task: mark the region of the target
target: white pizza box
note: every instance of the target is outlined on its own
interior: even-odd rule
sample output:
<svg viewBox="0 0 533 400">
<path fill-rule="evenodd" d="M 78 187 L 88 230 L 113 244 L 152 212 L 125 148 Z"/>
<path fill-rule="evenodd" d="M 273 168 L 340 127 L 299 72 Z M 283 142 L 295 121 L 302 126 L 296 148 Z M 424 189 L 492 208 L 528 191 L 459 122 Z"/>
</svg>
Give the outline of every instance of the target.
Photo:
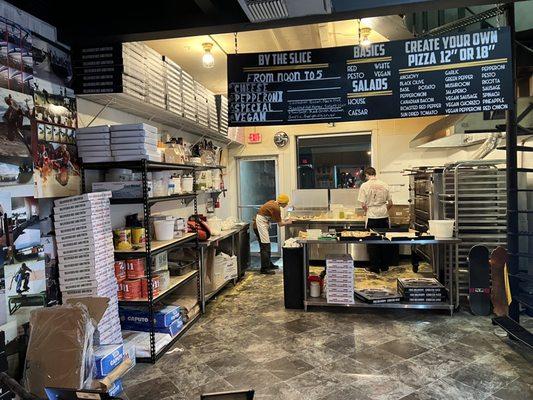
<svg viewBox="0 0 533 400">
<path fill-rule="evenodd" d="M 143 149 L 123 149 L 121 150 L 114 150 L 113 153 L 114 156 L 122 156 L 143 155 L 149 155 L 156 156 L 159 154 L 156 149 L 155 151 L 150 151 Z"/>
<path fill-rule="evenodd" d="M 88 284 L 91 282 L 95 282 L 97 286 L 101 286 L 105 284 L 111 280 L 116 280 L 113 271 L 107 271 L 104 273 L 91 275 L 89 271 L 84 274 L 78 275 L 70 275 L 66 276 L 59 273 L 59 280 L 60 284 L 65 285 L 69 285 L 75 283 L 79 283 Z"/>
<path fill-rule="evenodd" d="M 327 297 L 327 303 L 334 304 L 354 304 L 355 302 L 353 295 L 351 296 L 353 297 L 339 297 L 335 296 Z"/>
<path fill-rule="evenodd" d="M 84 151 L 104 151 L 109 150 L 110 146 L 110 139 L 104 144 L 89 144 L 83 141 L 82 142 L 78 141 L 77 145 L 78 149 L 78 153 Z"/>
<path fill-rule="evenodd" d="M 127 124 L 111 125 L 110 129 L 112 132 L 119 131 L 144 130 L 150 132 L 157 133 L 158 131 L 157 127 L 155 127 L 151 125 L 143 123 L 137 123 L 133 124 Z"/>
<path fill-rule="evenodd" d="M 99 200 L 107 198 L 108 200 L 111 196 L 111 192 L 100 192 L 98 193 L 87 193 L 79 195 L 62 198 L 54 201 L 54 205 L 57 206 L 84 201 Z"/>
<path fill-rule="evenodd" d="M 87 209 L 81 209 L 77 211 L 68 212 L 54 215 L 54 220 L 57 224 L 57 222 L 66 222 L 72 220 L 83 218 L 90 218 L 91 221 L 104 220 L 107 218 L 110 218 L 110 209 L 101 208 L 97 210 Z"/>
<path fill-rule="evenodd" d="M 57 239 L 57 249 L 64 249 L 80 247 L 86 245 L 90 246 L 96 244 L 101 246 L 109 241 L 112 243 L 112 234 L 110 233 L 109 235 L 100 237 L 88 236 L 84 238 L 78 238 L 71 240 Z"/>
<path fill-rule="evenodd" d="M 111 146 L 111 150 L 115 151 L 116 150 L 123 150 L 138 149 L 142 149 L 151 150 L 152 152 L 156 152 L 157 150 L 157 145 L 155 145 L 148 143 L 140 142 L 142 143 L 128 143 L 112 144 Z"/>
<path fill-rule="evenodd" d="M 94 269 L 82 269 L 84 270 L 68 269 L 58 268 L 59 280 L 68 280 L 72 279 L 87 280 L 98 280 L 100 275 L 104 277 L 102 278 L 106 280 L 107 274 L 111 273 L 111 269 L 103 269 L 101 274 L 97 274 Z"/>
<path fill-rule="evenodd" d="M 129 161 L 139 161 L 143 159 L 145 159 L 149 161 L 160 162 L 163 160 L 162 155 L 158 154 L 160 155 L 155 156 L 155 155 L 134 156 L 115 156 L 114 159 L 116 162 Z"/>
<path fill-rule="evenodd" d="M 117 131 L 116 134 L 112 134 L 111 143 L 112 145 L 116 139 L 124 139 L 126 138 L 134 140 L 138 142 L 146 140 L 153 141 L 157 141 L 160 136 L 151 132 L 143 131 Z"/>
<path fill-rule="evenodd" d="M 103 261 L 92 259 L 87 259 L 78 257 L 78 258 L 68 262 L 68 263 L 63 262 L 59 262 L 59 270 L 66 273 L 71 271 L 75 271 L 79 273 L 86 272 L 92 272 L 95 274 L 106 274 L 109 269 L 109 265 L 112 261 L 108 257 Z"/>
<path fill-rule="evenodd" d="M 132 47 L 123 47 L 122 52 L 122 58 L 123 63 L 127 62 L 133 64 L 133 63 L 141 65 L 144 65 L 144 56 L 141 49 L 140 48 Z"/>
<path fill-rule="evenodd" d="M 115 333 L 120 331 L 121 327 L 118 309 L 113 311 L 107 319 L 102 319 L 97 326 L 98 336 L 100 340 L 107 340 L 105 339 L 109 334 L 111 337 L 115 336 Z"/>
<path fill-rule="evenodd" d="M 336 285 L 329 287 L 330 283 L 328 281 L 327 293 L 330 294 L 349 294 L 354 292 L 354 286 L 349 284 L 341 285 Z"/>
<path fill-rule="evenodd" d="M 116 293 L 118 289 L 118 285 L 115 285 L 115 287 L 97 288 L 99 287 L 82 287 L 75 289 L 76 288 L 71 288 L 63 290 L 62 291 L 63 298 L 85 297 L 90 296 L 97 296 L 110 297 L 117 294 Z"/>
<path fill-rule="evenodd" d="M 165 109 L 165 105 L 166 105 L 164 100 L 155 100 L 149 97 L 148 96 L 147 102 L 148 100 L 148 103 L 154 106 L 156 106 L 162 109 Z"/>
<path fill-rule="evenodd" d="M 81 218 L 67 220 L 63 220 L 65 221 L 59 220 L 55 221 L 55 227 L 62 229 L 68 227 L 77 227 L 81 230 L 91 230 L 94 228 L 106 227 L 111 230 L 111 224 L 108 217 L 106 221 L 98 217 L 94 218 L 88 217 Z"/>
<path fill-rule="evenodd" d="M 72 247 L 74 243 L 78 241 L 82 242 L 87 240 L 93 243 L 104 243 L 110 240 L 113 240 L 111 232 L 104 232 L 101 234 L 95 234 L 86 232 L 84 233 L 77 233 L 69 235 L 60 236 L 56 238 L 58 247 Z"/>
<path fill-rule="evenodd" d="M 121 181 L 119 182 L 94 182 L 92 185 L 92 191 L 111 191 L 114 198 L 139 198 L 143 196 L 143 181 Z M 147 181 L 149 196 L 152 196 L 153 191 L 152 188 L 152 181 Z M 137 156 L 139 160 L 142 157 Z"/>
<path fill-rule="evenodd" d="M 111 141 L 111 145 L 115 144 L 130 143 L 144 143 L 148 144 L 157 145 L 159 139 L 157 138 L 145 137 L 122 137 L 118 138 L 112 138 Z"/>
<path fill-rule="evenodd" d="M 123 93 L 124 93 L 141 101 L 145 101 L 146 94 L 144 89 L 141 90 L 136 87 L 132 87 L 125 82 L 123 82 Z"/>
<path fill-rule="evenodd" d="M 86 157 L 82 160 L 86 163 L 95 163 L 110 162 L 114 161 L 113 157 L 104 156 L 102 157 Z"/>
<path fill-rule="evenodd" d="M 91 134 L 109 132 L 109 125 L 101 125 L 97 126 L 94 126 L 78 128 L 76 131 L 76 134 Z"/>
<path fill-rule="evenodd" d="M 104 224 L 97 227 L 93 227 L 90 229 L 80 229 L 80 227 L 76 226 L 67 227 L 63 228 L 58 228 L 56 227 L 55 231 L 56 237 L 62 238 L 63 237 L 70 236 L 74 234 L 84 234 L 92 236 L 102 235 L 109 232 L 108 226 L 110 225 Z"/>
<path fill-rule="evenodd" d="M 106 215 L 110 213 L 110 207 L 109 202 L 107 205 L 103 205 L 97 204 L 91 207 L 87 206 L 78 203 L 73 205 L 80 205 L 79 209 L 64 210 L 60 212 L 54 214 L 54 219 L 60 219 L 58 220 L 72 218 L 78 216 L 86 216 L 84 215 L 91 216 L 89 215 L 98 216 L 102 216 Z"/>
<path fill-rule="evenodd" d="M 84 136 L 76 136 L 76 145 L 81 146 L 104 146 L 109 144 L 109 140 L 110 136 L 107 136 L 103 138 L 92 137 L 89 139 Z M 108 132 L 106 135 L 110 135 Z M 96 137 L 99 134 L 95 134 Z"/>
<path fill-rule="evenodd" d="M 112 242 L 108 242 L 104 243 L 87 243 L 83 246 L 71 246 L 59 248 L 59 245 L 57 250 L 58 256 L 67 257 L 71 255 L 80 254 L 84 252 L 89 252 L 95 255 L 103 255 L 114 251 Z"/>
<path fill-rule="evenodd" d="M 112 156 L 111 151 L 109 148 L 106 150 L 82 150 L 78 149 L 78 156 L 85 160 L 85 158 L 90 157 L 88 158 L 101 157 L 99 156 L 106 157 L 110 157 Z"/>
<path fill-rule="evenodd" d="M 88 262 L 85 264 L 90 265 L 96 269 L 106 267 L 112 262 L 114 263 L 114 252 L 106 249 L 104 251 L 96 253 L 86 253 L 79 252 L 72 254 L 68 255 L 64 255 L 58 256 L 58 261 L 60 265 L 65 268 L 70 269 L 72 265 L 78 262 Z"/>
<path fill-rule="evenodd" d="M 101 208 L 110 208 L 110 203 L 108 198 L 103 198 L 105 199 L 90 201 L 85 201 L 72 203 L 53 207 L 54 214 L 59 214 L 67 212 L 71 212 L 77 210 L 84 209 L 88 209 L 97 210 Z"/>
</svg>

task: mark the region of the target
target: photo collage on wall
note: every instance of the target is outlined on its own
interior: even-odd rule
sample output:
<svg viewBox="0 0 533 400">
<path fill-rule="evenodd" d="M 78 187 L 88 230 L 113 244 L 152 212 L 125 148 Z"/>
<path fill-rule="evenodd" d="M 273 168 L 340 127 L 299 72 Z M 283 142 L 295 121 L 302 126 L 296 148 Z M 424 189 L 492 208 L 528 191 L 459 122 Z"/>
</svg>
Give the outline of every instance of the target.
<svg viewBox="0 0 533 400">
<path fill-rule="evenodd" d="M 31 119 L 33 115 L 33 72 L 32 49 L 32 35 L 28 30 L 1 17 L 0 18 L 0 152 L 0 186 L 26 184 L 31 183 L 33 175 L 32 154 L 32 134 Z"/>
<path fill-rule="evenodd" d="M 77 110 L 74 92 L 71 88 L 72 78 L 72 68 L 69 51 L 35 34 L 33 40 L 34 70 L 35 75 L 34 84 L 34 102 L 37 137 L 33 150 L 34 162 L 35 198 L 59 197 L 80 194 L 81 185 L 80 166 L 76 149 L 75 132 L 77 121 Z"/>
</svg>

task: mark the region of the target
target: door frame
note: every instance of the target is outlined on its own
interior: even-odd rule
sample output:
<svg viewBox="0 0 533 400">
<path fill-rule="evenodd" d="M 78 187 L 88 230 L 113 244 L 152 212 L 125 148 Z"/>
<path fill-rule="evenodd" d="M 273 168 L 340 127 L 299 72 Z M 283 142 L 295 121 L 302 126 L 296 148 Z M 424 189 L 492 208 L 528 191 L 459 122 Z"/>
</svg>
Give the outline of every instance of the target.
<svg viewBox="0 0 533 400">
<path fill-rule="evenodd" d="M 274 161 L 275 165 L 275 196 L 279 195 L 279 157 L 275 154 L 270 155 L 252 156 L 235 156 L 236 163 L 237 193 L 237 210 L 238 218 L 242 220 L 241 216 L 242 216 L 241 210 L 244 208 L 258 208 L 263 204 L 257 205 L 253 205 L 241 206 L 241 179 L 240 177 L 241 161 Z M 281 231 L 279 225 L 277 225 L 277 238 L 278 252 L 272 252 L 272 255 L 277 256 L 281 256 Z M 256 255 L 260 253 L 258 253 L 251 253 Z"/>
</svg>

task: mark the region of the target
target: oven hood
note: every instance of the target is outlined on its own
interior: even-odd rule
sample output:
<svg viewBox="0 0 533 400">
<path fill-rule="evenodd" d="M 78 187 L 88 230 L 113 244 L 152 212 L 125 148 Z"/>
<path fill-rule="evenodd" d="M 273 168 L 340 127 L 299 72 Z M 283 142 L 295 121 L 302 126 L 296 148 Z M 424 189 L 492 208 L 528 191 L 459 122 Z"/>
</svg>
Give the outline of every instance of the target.
<svg viewBox="0 0 533 400">
<path fill-rule="evenodd" d="M 498 123 L 505 123 L 505 119 L 491 119 L 485 120 L 482 113 L 474 114 L 460 114 L 448 115 L 432 123 L 422 130 L 415 138 L 410 141 L 410 148 L 454 148 L 471 146 L 485 141 L 495 133 L 495 128 Z"/>
<path fill-rule="evenodd" d="M 318 15 L 331 14 L 332 10 L 331 4 L 331 0 L 245 0 L 238 0 L 243 10 L 251 22 L 260 22 L 284 19 L 314 15 Z"/>
</svg>

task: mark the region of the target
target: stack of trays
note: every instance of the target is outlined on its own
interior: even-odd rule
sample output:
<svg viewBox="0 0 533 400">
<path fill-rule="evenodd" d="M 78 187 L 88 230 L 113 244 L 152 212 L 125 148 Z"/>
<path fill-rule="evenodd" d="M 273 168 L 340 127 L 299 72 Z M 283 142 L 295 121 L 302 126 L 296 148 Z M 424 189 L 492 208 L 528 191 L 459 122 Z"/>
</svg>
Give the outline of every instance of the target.
<svg viewBox="0 0 533 400">
<path fill-rule="evenodd" d="M 143 44 L 137 43 L 125 43 L 114 45 L 99 47 L 78 48 L 73 52 L 75 71 L 74 85 L 76 94 L 119 93 L 126 93 L 144 102 L 147 94 L 147 77 L 143 52 Z"/>
<path fill-rule="evenodd" d="M 182 71 L 181 67 L 169 59 L 165 57 L 166 77 L 166 109 L 172 112 L 181 116 L 183 114 L 182 87 Z"/>
<path fill-rule="evenodd" d="M 207 97 L 208 119 L 208 127 L 214 131 L 218 131 L 218 118 L 217 107 L 214 93 L 206 89 L 207 91 Z"/>
<path fill-rule="evenodd" d="M 111 135 L 111 151 L 114 161 L 134 161 L 144 159 L 161 162 L 161 154 L 157 148 L 157 144 L 159 135 L 156 127 L 142 123 L 138 124 L 130 124 L 114 125 L 110 127 Z"/>
<path fill-rule="evenodd" d="M 202 85 L 198 82 L 195 82 L 196 108 L 197 122 L 202 125 L 207 127 L 209 124 L 208 107 L 208 103 L 209 91 Z"/>
<path fill-rule="evenodd" d="M 367 288 L 369 289 L 354 290 L 355 297 L 364 302 L 371 304 L 390 303 L 399 302 L 401 299 L 401 295 L 394 291 L 390 290 L 386 288 Z"/>
<path fill-rule="evenodd" d="M 108 307 L 95 332 L 94 341 L 96 345 L 102 345 L 122 343 L 117 294 L 118 287 L 114 272 L 114 253 L 110 213 L 110 192 L 100 192 L 81 195 L 59 199 L 54 201 L 55 230 L 57 244 L 59 279 L 63 300 L 80 297 L 101 296 L 110 298 Z"/>
<path fill-rule="evenodd" d="M 148 96 L 147 98 L 148 102 L 163 109 L 166 107 L 165 100 L 165 65 L 161 55 L 149 47 L 143 44 L 144 48 L 146 73 L 147 75 L 147 92 Z"/>
<path fill-rule="evenodd" d="M 101 125 L 103 126 L 98 126 L 83 128 L 79 128 L 77 131 L 76 139 L 79 157 L 86 163 L 97 162 L 105 162 L 114 161 L 111 153 L 110 138 L 110 129 L 108 125 Z"/>
<path fill-rule="evenodd" d="M 216 95 L 216 104 L 218 119 L 218 131 L 222 134 L 228 136 L 228 102 L 227 98 L 221 95 Z"/>
<path fill-rule="evenodd" d="M 412 302 L 446 302 L 447 294 L 445 287 L 435 278 L 398 278 L 397 283 L 398 291 L 405 301 Z"/>
<path fill-rule="evenodd" d="M 354 304 L 354 271 L 353 260 L 350 255 L 331 255 L 326 257 L 327 285 L 327 302 L 333 304 Z"/>
<path fill-rule="evenodd" d="M 186 72 L 182 70 L 182 96 L 183 116 L 186 118 L 196 122 L 197 103 L 195 93 L 195 82 L 191 75 Z"/>
</svg>

